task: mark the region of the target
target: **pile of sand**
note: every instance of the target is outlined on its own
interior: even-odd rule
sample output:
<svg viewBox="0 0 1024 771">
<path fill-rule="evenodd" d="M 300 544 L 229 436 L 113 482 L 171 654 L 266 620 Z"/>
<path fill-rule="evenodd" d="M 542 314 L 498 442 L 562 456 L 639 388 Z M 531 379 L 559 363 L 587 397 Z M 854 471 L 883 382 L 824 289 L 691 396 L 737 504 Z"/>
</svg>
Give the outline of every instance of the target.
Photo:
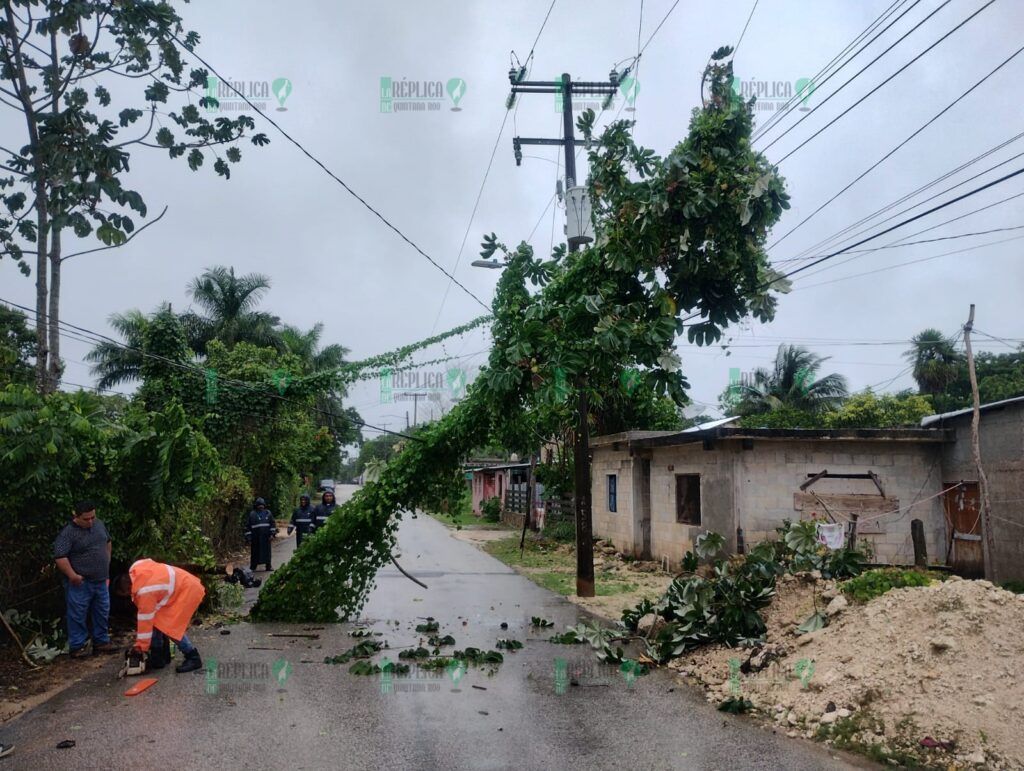
<svg viewBox="0 0 1024 771">
<path fill-rule="evenodd" d="M 706 686 L 710 702 L 739 696 L 751 700 L 759 713 L 792 735 L 816 736 L 840 746 L 856 748 L 880 760 L 947 767 L 1024 768 L 1024 598 L 982 581 L 950 580 L 916 588 L 894 589 L 864 605 L 848 604 L 834 583 L 806 576 L 780 578 L 778 595 L 766 612 L 768 627 L 767 644 L 761 652 L 710 646 L 676 660 L 671 665 Z M 807 635 L 796 636 L 794 628 L 816 609 L 831 608 L 830 626 Z M 925 747 L 926 737 L 948 749 Z M 746 672 L 738 672 L 729 659 L 739 660 Z"/>
</svg>

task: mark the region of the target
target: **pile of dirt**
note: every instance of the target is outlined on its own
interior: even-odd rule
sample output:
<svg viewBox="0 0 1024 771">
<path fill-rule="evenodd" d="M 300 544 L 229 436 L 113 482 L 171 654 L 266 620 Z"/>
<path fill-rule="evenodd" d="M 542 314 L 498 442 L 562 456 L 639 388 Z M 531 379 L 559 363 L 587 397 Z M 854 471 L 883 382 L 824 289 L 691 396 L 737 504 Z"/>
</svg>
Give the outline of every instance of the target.
<svg viewBox="0 0 1024 771">
<path fill-rule="evenodd" d="M 835 584 L 808 574 L 780 578 L 777 597 L 766 611 L 767 643 L 762 649 L 744 650 L 710 646 L 676 660 L 670 665 L 707 687 L 709 701 L 746 698 L 760 714 L 790 734 L 821 738 L 838 747 L 852 748 L 884 762 L 946 768 L 1024 768 L 1024 673 L 1024 598 L 984 582 L 954 578 L 922 587 L 895 589 L 863 605 L 849 604 Z M 814 611 L 828 608 L 831 623 L 823 629 L 797 636 L 796 627 Z"/>
</svg>

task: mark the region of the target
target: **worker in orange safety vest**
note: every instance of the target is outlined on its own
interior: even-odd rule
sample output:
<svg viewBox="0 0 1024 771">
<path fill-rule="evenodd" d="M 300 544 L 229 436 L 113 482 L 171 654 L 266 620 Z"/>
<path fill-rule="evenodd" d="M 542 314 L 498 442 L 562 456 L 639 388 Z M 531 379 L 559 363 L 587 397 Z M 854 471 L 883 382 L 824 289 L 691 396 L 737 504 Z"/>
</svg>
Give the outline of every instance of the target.
<svg viewBox="0 0 1024 771">
<path fill-rule="evenodd" d="M 137 610 L 137 639 L 133 649 L 146 653 L 154 642 L 154 635 L 165 635 L 175 642 L 184 656 L 184 662 L 175 668 L 180 673 L 202 669 L 202 662 L 198 651 L 187 638 L 186 631 L 191 619 L 205 596 L 205 589 L 199 579 L 182 569 L 148 559 L 141 559 L 133 564 L 128 573 L 118 577 L 111 588 L 115 596 L 130 597 Z"/>
</svg>

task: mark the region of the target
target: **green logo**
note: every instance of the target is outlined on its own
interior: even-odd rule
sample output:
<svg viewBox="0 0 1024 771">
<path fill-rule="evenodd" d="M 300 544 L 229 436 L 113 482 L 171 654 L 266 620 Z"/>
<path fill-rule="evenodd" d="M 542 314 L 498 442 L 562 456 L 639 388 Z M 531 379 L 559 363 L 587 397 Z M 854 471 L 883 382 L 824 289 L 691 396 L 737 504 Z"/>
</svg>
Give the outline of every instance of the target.
<svg viewBox="0 0 1024 771">
<path fill-rule="evenodd" d="M 465 662 L 459 659 L 452 659 L 445 668 L 448 676 L 457 688 L 459 682 L 466 673 L 467 669 Z"/>
<path fill-rule="evenodd" d="M 452 78 L 447 81 L 446 90 L 454 105 L 450 109 L 453 111 L 461 111 L 461 108 L 458 106 L 466 91 L 466 82 L 461 78 Z"/>
<path fill-rule="evenodd" d="M 205 384 L 206 390 L 205 395 L 206 403 L 211 405 L 217 402 L 218 388 L 217 372 L 213 369 L 209 368 L 205 370 Z"/>
<path fill-rule="evenodd" d="M 632 686 L 637 677 L 646 673 L 646 667 L 638 661 L 629 659 L 624 659 L 620 666 L 620 672 L 626 681 L 628 687 Z"/>
<path fill-rule="evenodd" d="M 642 382 L 644 377 L 638 370 L 630 368 L 623 371 L 620 375 L 620 382 L 627 394 L 631 395 Z"/>
<path fill-rule="evenodd" d="M 795 81 L 796 94 L 801 97 L 801 111 L 808 111 L 807 103 L 809 99 L 816 87 L 812 80 L 807 78 L 801 78 Z"/>
<path fill-rule="evenodd" d="M 292 82 L 287 78 L 276 78 L 271 85 L 271 90 L 277 100 L 279 105 L 276 109 L 278 111 L 286 111 L 287 109 L 284 105 L 292 90 Z"/>
<path fill-rule="evenodd" d="M 213 101 L 208 103 L 206 107 L 207 111 L 217 111 L 219 108 L 219 102 L 217 99 L 219 80 L 216 76 L 208 76 L 206 86 L 206 98 Z"/>
<path fill-rule="evenodd" d="M 464 395 L 466 388 L 466 375 L 465 371 L 459 368 L 452 368 L 447 370 L 447 383 L 452 399 L 458 399 Z"/>
<path fill-rule="evenodd" d="M 380 113 L 389 113 L 393 112 L 393 101 L 392 78 L 387 76 L 380 77 Z"/>
<path fill-rule="evenodd" d="M 554 370 L 554 397 L 556 403 L 562 403 L 570 396 L 570 390 L 564 369 L 557 367 Z"/>
<path fill-rule="evenodd" d="M 620 90 L 627 103 L 626 111 L 631 112 L 635 111 L 635 101 L 639 91 L 639 83 L 633 76 L 627 76 L 621 80 L 619 86 Z"/>
<path fill-rule="evenodd" d="M 740 662 L 738 658 L 731 658 L 729 661 L 729 683 L 730 691 L 734 697 L 738 697 L 741 691 L 740 682 Z"/>
<path fill-rule="evenodd" d="M 283 369 L 278 369 L 273 372 L 272 377 L 272 382 L 282 396 L 290 383 L 292 378 L 291 373 Z"/>
<path fill-rule="evenodd" d="M 288 679 L 292 671 L 292 666 L 289 661 L 283 658 L 279 658 L 273 663 L 271 668 L 274 675 L 277 680 L 280 687 L 283 687 Z"/>
<path fill-rule="evenodd" d="M 567 661 L 561 658 L 556 658 L 554 661 L 554 675 L 555 691 L 557 695 L 562 695 L 566 692 L 569 681 Z"/>
<path fill-rule="evenodd" d="M 797 661 L 794 666 L 794 671 L 801 682 L 803 687 L 806 688 L 813 675 L 815 667 L 814 660 L 805 658 Z"/>
<path fill-rule="evenodd" d="M 394 663 L 385 657 L 380 663 L 380 690 L 383 695 L 394 693 Z"/>
<path fill-rule="evenodd" d="M 381 370 L 379 378 L 380 384 L 380 402 L 383 404 L 389 404 L 393 402 L 393 383 L 392 370 L 388 368 Z"/>
<path fill-rule="evenodd" d="M 217 659 L 211 658 L 207 658 L 205 662 L 205 692 L 209 695 L 216 695 L 219 691 L 219 685 L 218 666 Z"/>
</svg>

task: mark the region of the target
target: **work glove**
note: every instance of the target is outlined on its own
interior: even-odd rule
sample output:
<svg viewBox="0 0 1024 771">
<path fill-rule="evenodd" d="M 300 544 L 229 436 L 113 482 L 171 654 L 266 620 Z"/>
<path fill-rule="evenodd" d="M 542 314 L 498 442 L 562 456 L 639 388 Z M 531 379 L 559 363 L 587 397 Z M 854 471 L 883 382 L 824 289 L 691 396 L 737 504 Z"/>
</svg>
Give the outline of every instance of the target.
<svg viewBox="0 0 1024 771">
<path fill-rule="evenodd" d="M 276 537 L 277 536 L 279 531 L 278 530 L 277 528 L 273 528 L 271 531 L 271 535 L 272 537 Z"/>
</svg>

